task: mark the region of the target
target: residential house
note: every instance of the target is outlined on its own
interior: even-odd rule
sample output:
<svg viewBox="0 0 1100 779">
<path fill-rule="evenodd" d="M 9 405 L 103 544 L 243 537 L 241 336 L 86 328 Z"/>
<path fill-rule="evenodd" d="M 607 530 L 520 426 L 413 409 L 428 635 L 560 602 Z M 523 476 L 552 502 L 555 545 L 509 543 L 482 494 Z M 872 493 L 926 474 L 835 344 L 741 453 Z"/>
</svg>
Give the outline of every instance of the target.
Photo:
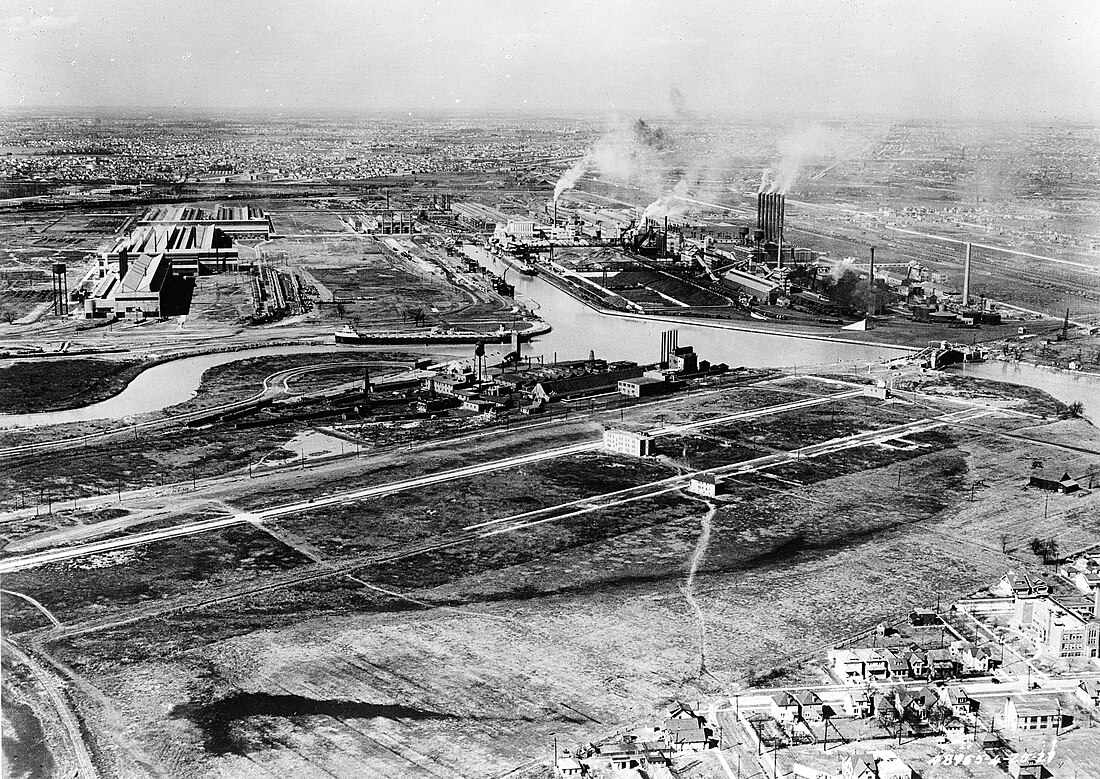
<svg viewBox="0 0 1100 779">
<path fill-rule="evenodd" d="M 889 661 L 896 656 L 889 650 L 882 650 L 871 648 L 860 648 L 850 650 L 844 649 L 828 651 L 828 662 L 835 668 L 838 676 L 845 681 L 863 681 L 874 680 L 879 681 L 889 678 L 890 674 Z"/>
<path fill-rule="evenodd" d="M 951 710 L 953 716 L 959 718 L 966 718 L 978 710 L 978 702 L 969 697 L 962 686 L 954 685 L 941 688 L 939 693 L 942 704 Z"/>
<path fill-rule="evenodd" d="M 1025 571 L 1008 570 L 995 587 L 991 588 L 994 593 L 1000 595 L 1017 597 L 1029 595 L 1044 595 L 1049 594 L 1050 590 L 1049 586 L 1044 580 Z"/>
<path fill-rule="evenodd" d="M 824 702 L 816 692 L 807 690 L 794 693 L 793 697 L 799 702 L 801 718 L 805 721 L 820 721 L 827 716 L 831 716 L 833 712 L 830 706 Z"/>
<path fill-rule="evenodd" d="M 939 697 L 936 691 L 928 686 L 915 690 L 901 689 L 896 692 L 895 699 L 895 705 L 898 712 L 907 720 L 921 722 L 927 719 L 932 709 L 939 701 Z"/>
<path fill-rule="evenodd" d="M 909 675 L 914 678 L 922 678 L 927 674 L 928 668 L 927 658 L 925 652 L 918 650 L 907 653 L 905 657 L 908 667 Z"/>
<path fill-rule="evenodd" d="M 914 774 L 912 768 L 898 757 L 894 752 L 887 750 L 876 750 L 871 754 L 875 761 L 878 779 L 913 779 Z"/>
<path fill-rule="evenodd" d="M 709 730 L 701 727 L 685 727 L 666 732 L 665 740 L 669 748 L 677 752 L 699 752 L 708 749 L 713 741 L 710 737 Z"/>
<path fill-rule="evenodd" d="M 966 721 L 952 716 L 943 726 L 944 737 L 950 742 L 954 744 L 962 744 L 973 740 L 974 735 L 970 727 Z"/>
<path fill-rule="evenodd" d="M 871 755 L 863 753 L 857 753 L 843 757 L 841 765 L 841 776 L 845 779 L 878 779 L 877 764 Z"/>
<path fill-rule="evenodd" d="M 990 648 L 978 646 L 972 642 L 957 642 L 952 648 L 954 658 L 961 672 L 971 674 L 987 674 L 997 663 Z"/>
<path fill-rule="evenodd" d="M 887 663 L 888 677 L 894 679 L 907 677 L 911 667 L 905 658 L 886 649 L 884 653 Z"/>
<path fill-rule="evenodd" d="M 858 718 L 866 718 L 872 715 L 874 711 L 873 699 L 869 692 L 865 689 L 850 691 L 845 698 L 845 709 L 850 716 Z"/>
<path fill-rule="evenodd" d="M 586 766 L 575 759 L 568 757 L 557 759 L 556 767 L 559 776 L 573 779 L 584 776 L 586 772 Z"/>
<path fill-rule="evenodd" d="M 683 719 L 690 720 L 701 723 L 703 719 L 695 713 L 693 709 L 682 702 L 677 702 L 667 710 L 667 719 Z"/>
<path fill-rule="evenodd" d="M 821 721 L 825 713 L 831 713 L 831 711 L 817 693 L 810 691 L 802 691 L 794 693 L 783 692 L 772 694 L 772 716 L 781 722 L 791 723 L 801 720 Z"/>
<path fill-rule="evenodd" d="M 934 610 L 923 608 L 917 608 L 912 611 L 909 616 L 909 621 L 912 626 L 931 626 L 940 624 L 941 620 Z"/>
<path fill-rule="evenodd" d="M 1100 707 L 1100 682 L 1093 679 L 1082 680 L 1074 692 L 1078 699 L 1087 706 Z"/>
<path fill-rule="evenodd" d="M 928 665 L 927 672 L 927 678 L 932 679 L 942 679 L 952 677 L 956 675 L 956 663 L 949 648 L 928 650 L 926 657 Z"/>
<path fill-rule="evenodd" d="M 618 741 L 597 745 L 596 750 L 599 757 L 609 761 L 613 769 L 624 770 L 640 766 L 644 758 L 644 750 L 636 741 L 623 739 Z"/>
<path fill-rule="evenodd" d="M 1003 729 L 1010 734 L 1019 734 L 1031 731 L 1050 731 L 1059 732 L 1062 724 L 1063 716 L 1061 701 L 1055 696 L 1011 696 L 1005 701 L 1003 720 Z"/>
<path fill-rule="evenodd" d="M 1038 756 L 1025 752 L 1020 752 L 1011 756 L 1008 762 L 1008 774 L 1014 779 L 1047 779 L 1053 775 L 1040 760 Z"/>
</svg>

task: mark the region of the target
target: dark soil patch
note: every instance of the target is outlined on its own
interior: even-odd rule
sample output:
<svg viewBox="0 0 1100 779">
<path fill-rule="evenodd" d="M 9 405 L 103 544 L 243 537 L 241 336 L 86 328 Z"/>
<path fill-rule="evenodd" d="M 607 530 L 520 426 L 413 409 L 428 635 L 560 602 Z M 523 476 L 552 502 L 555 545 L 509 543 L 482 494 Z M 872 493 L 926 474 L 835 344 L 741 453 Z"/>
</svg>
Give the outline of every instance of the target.
<svg viewBox="0 0 1100 779">
<path fill-rule="evenodd" d="M 387 719 L 400 721 L 445 720 L 457 719 L 454 715 L 439 713 L 402 705 L 368 703 L 343 700 L 318 700 L 296 695 L 239 692 L 231 696 L 204 705 L 187 704 L 174 707 L 169 716 L 176 718 L 188 718 L 202 730 L 206 752 L 214 754 L 226 754 L 231 752 L 242 754 L 252 751 L 242 734 L 234 733 L 233 723 L 256 717 L 275 717 L 291 719 L 310 716 L 326 716 L 338 719 Z"/>
</svg>

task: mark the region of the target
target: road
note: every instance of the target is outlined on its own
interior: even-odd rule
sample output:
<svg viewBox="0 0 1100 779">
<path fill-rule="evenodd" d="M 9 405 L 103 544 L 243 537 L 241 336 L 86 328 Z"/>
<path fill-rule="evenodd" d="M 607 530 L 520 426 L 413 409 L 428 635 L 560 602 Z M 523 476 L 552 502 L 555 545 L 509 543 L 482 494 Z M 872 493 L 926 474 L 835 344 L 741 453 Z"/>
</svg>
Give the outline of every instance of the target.
<svg viewBox="0 0 1100 779">
<path fill-rule="evenodd" d="M 3 638 L 2 643 L 4 651 L 27 668 L 45 691 L 58 716 L 75 763 L 76 776 L 88 779 L 95 779 L 98 775 L 90 753 L 85 744 L 79 721 L 64 695 L 62 686 L 53 675 L 47 671 L 13 642 Z"/>
<path fill-rule="evenodd" d="M 0 573 L 8 573 L 99 553 L 114 551 L 170 538 L 194 535 L 248 522 L 260 524 L 267 520 L 321 508 L 382 496 L 532 463 L 596 450 L 602 447 L 602 439 L 539 452 L 501 459 L 404 480 L 347 491 L 251 512 L 243 512 L 115 538 L 10 558 L 0 562 Z M 897 437 L 946 424 L 993 413 L 983 409 L 968 409 L 929 420 L 917 420 L 881 430 L 861 432 L 784 453 L 772 454 L 718 468 L 691 472 L 590 498 L 468 526 L 454 539 L 454 543 L 462 543 L 581 515 L 683 489 L 693 476 L 703 473 L 736 476 L 751 473 L 760 469 Z M 657 436 L 701 429 L 735 420 L 758 417 L 860 395 L 861 391 L 850 391 L 721 416 L 688 424 L 666 426 L 650 431 Z"/>
</svg>

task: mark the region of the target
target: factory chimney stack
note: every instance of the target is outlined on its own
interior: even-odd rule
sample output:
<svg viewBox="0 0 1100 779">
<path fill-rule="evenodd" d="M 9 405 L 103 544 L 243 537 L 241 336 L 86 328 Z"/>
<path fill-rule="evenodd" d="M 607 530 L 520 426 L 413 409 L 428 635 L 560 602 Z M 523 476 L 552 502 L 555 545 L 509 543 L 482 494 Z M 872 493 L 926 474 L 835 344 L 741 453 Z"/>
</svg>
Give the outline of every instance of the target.
<svg viewBox="0 0 1100 779">
<path fill-rule="evenodd" d="M 870 251 L 869 286 L 868 309 L 868 316 L 872 317 L 876 314 L 877 306 L 877 293 L 875 285 L 875 247 L 871 245 Z"/>
<path fill-rule="evenodd" d="M 966 249 L 964 265 L 964 274 L 962 296 L 962 306 L 969 306 L 971 269 L 972 244 L 968 242 L 966 245 Z"/>
</svg>

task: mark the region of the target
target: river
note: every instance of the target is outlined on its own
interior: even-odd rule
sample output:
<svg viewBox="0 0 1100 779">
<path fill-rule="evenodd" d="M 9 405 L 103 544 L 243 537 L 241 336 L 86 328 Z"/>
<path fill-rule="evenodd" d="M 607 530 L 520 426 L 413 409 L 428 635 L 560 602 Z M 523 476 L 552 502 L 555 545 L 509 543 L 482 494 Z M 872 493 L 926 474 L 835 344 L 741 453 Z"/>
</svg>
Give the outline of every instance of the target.
<svg viewBox="0 0 1100 779">
<path fill-rule="evenodd" d="M 23 414 L 0 414 L 0 428 L 32 427 L 107 419 L 119 419 L 157 411 L 186 402 L 197 394 L 203 373 L 213 367 L 244 359 L 277 355 L 350 350 L 355 347 L 338 347 L 334 344 L 328 347 L 313 345 L 267 347 L 199 355 L 159 363 L 140 373 L 118 394 L 106 400 L 86 406 L 69 410 Z"/>
<path fill-rule="evenodd" d="M 655 320 L 604 314 L 585 305 L 542 278 L 525 276 L 480 248 L 467 246 L 465 252 L 500 275 L 507 271 L 506 280 L 515 285 L 516 301 L 527 305 L 552 325 L 553 331 L 523 346 L 526 354 L 543 356 L 544 360 L 584 359 L 592 352 L 599 358 L 654 362 L 660 358 L 661 332 L 674 329 L 679 331 L 679 345 L 692 345 L 701 359 L 737 366 L 768 367 L 794 367 L 848 362 L 867 363 L 900 356 L 912 350 L 906 348 L 858 344 L 693 324 L 677 321 Z"/>
<path fill-rule="evenodd" d="M 517 302 L 525 304 L 552 325 L 553 331 L 522 346 L 526 355 L 546 361 L 584 359 L 592 352 L 599 358 L 653 362 L 659 359 L 660 332 L 671 329 L 679 330 L 679 344 L 693 346 L 701 359 L 737 366 L 797 368 L 842 363 L 866 364 L 896 357 L 908 352 L 904 348 L 849 343 L 666 321 L 608 315 L 589 308 L 540 277 L 524 277 L 508 268 L 507 279 L 515 285 Z M 193 356 L 158 364 L 139 374 L 121 393 L 107 400 L 78 409 L 28 414 L 0 415 L 0 428 L 30 427 L 132 417 L 182 404 L 196 395 L 203 373 L 210 368 L 243 359 L 284 354 L 325 353 L 360 350 L 364 347 L 301 345 L 277 346 Z M 1044 389 L 1066 404 L 1080 399 L 1091 410 L 1100 394 L 1100 380 L 1028 366 L 993 362 L 966 367 L 967 373 Z M 508 267 L 479 247 L 466 247 L 467 253 L 501 273 Z M 489 346 L 488 359 L 498 358 L 511 348 L 506 346 Z M 432 347 L 431 352 L 450 351 L 467 355 L 466 347 Z M 402 347 L 409 352 L 424 351 L 426 347 Z"/>
</svg>

